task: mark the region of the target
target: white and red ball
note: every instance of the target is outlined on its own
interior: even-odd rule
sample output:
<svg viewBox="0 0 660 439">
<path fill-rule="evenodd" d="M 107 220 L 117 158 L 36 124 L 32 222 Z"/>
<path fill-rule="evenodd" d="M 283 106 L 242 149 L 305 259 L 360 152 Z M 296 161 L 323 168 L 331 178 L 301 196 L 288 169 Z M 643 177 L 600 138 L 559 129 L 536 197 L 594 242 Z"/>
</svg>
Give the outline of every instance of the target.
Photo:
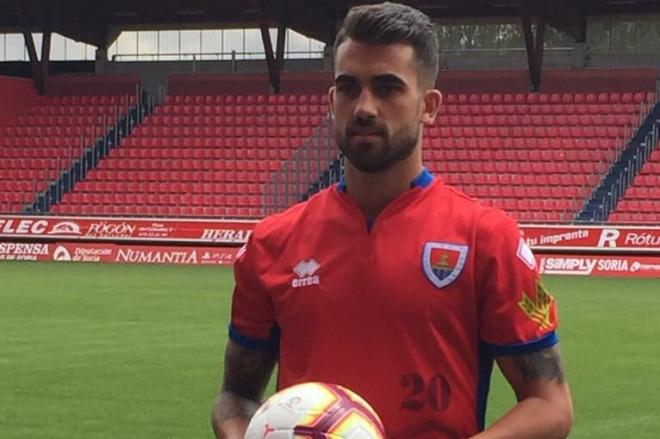
<svg viewBox="0 0 660 439">
<path fill-rule="evenodd" d="M 292 439 L 311 438 L 338 439 L 384 439 L 385 435 L 383 425 L 373 408 L 362 398 L 347 388 L 338 385 L 314 382 L 309 382 L 286 388 L 274 394 L 260 407 L 251 420 L 244 439 Z"/>
</svg>

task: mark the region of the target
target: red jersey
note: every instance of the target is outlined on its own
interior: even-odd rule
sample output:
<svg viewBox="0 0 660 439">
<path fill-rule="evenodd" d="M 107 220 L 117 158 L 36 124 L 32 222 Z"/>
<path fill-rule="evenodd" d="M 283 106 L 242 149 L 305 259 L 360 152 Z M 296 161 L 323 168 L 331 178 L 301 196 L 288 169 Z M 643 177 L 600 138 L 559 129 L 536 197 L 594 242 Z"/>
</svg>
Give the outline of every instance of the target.
<svg viewBox="0 0 660 439">
<path fill-rule="evenodd" d="M 243 346 L 258 349 L 279 343 L 279 388 L 307 381 L 320 381 L 344 385 L 364 397 L 380 415 L 390 439 L 460 439 L 483 431 L 486 399 L 494 356 L 538 351 L 557 343 L 555 303 L 539 279 L 533 255 L 522 239 L 515 221 L 499 210 L 485 207 L 424 171 L 413 183 L 412 188 L 391 202 L 369 227 L 359 206 L 343 191 L 341 183 L 284 212 L 267 218 L 258 224 L 235 264 L 236 285 L 233 298 L 230 337 Z"/>
</svg>

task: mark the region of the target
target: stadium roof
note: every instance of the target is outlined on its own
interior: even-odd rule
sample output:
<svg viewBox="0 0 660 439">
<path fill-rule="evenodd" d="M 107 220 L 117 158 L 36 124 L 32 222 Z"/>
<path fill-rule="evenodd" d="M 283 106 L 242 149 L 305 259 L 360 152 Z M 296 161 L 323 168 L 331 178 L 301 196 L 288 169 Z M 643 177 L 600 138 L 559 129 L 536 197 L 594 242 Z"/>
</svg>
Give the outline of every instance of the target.
<svg viewBox="0 0 660 439">
<path fill-rule="evenodd" d="M 0 32 L 21 32 L 26 26 L 34 32 L 40 32 L 48 29 L 78 41 L 100 47 L 110 45 L 120 30 L 138 30 L 200 28 L 221 28 L 258 25 L 261 17 L 271 25 L 277 26 L 284 14 L 288 27 L 306 35 L 328 43 L 332 42 L 337 24 L 352 5 L 366 2 L 343 0 L 336 1 L 318 0 L 250 0 L 244 1 L 226 0 L 0 0 Z M 403 2 L 417 7 L 435 19 L 493 17 L 519 17 L 525 8 L 533 15 L 543 15 L 548 24 L 571 35 L 579 40 L 584 34 L 585 18 L 590 15 L 611 14 L 637 14 L 660 13 L 660 0 L 404 0 Z"/>
<path fill-rule="evenodd" d="M 27 37 L 29 32 L 53 32 L 106 50 L 123 30 L 148 30 L 253 27 L 261 27 L 272 84 L 275 89 L 283 55 L 284 41 L 279 39 L 275 50 L 266 30 L 270 27 L 288 28 L 331 45 L 338 25 L 350 6 L 366 2 L 347 0 L 95 0 L 0 0 L 0 32 L 23 32 Z M 587 16 L 607 14 L 641 14 L 660 13 L 660 0 L 403 0 L 403 2 L 417 7 L 436 20 L 455 18 L 471 19 L 505 17 L 520 17 L 527 47 L 531 81 L 534 87 L 538 89 L 543 56 L 544 29 L 547 24 L 574 37 L 578 42 L 586 39 Z M 28 41 L 28 51 L 33 64 L 37 62 L 33 42 Z M 531 23 L 537 23 L 535 36 Z"/>
</svg>

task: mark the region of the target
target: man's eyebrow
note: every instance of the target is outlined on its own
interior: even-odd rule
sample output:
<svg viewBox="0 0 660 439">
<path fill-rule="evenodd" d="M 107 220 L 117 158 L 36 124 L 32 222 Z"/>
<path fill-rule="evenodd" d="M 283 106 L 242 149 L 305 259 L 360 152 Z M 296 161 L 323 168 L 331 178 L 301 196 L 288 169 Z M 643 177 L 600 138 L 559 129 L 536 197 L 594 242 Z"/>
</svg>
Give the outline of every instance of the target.
<svg viewBox="0 0 660 439">
<path fill-rule="evenodd" d="M 402 86 L 407 86 L 406 82 L 398 76 L 393 74 L 383 74 L 379 75 L 372 76 L 372 82 L 378 83 L 382 83 L 391 84 Z M 335 84 L 342 83 L 352 83 L 359 82 L 357 77 L 345 74 L 341 74 L 335 78 Z"/>
<path fill-rule="evenodd" d="M 372 81 L 375 82 L 382 83 L 395 84 L 403 86 L 407 85 L 405 81 L 398 76 L 393 74 L 384 74 L 380 75 L 377 75 L 373 77 Z"/>
<path fill-rule="evenodd" d="M 335 78 L 335 83 L 336 83 L 357 82 L 358 80 L 356 77 L 345 74 L 341 74 Z"/>
</svg>

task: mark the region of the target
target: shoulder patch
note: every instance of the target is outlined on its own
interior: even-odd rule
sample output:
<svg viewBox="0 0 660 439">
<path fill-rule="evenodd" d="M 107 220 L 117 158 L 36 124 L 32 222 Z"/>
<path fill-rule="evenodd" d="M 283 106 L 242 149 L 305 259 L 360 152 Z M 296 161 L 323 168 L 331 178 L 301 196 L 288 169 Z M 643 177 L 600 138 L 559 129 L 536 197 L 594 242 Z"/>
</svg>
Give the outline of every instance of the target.
<svg viewBox="0 0 660 439">
<path fill-rule="evenodd" d="M 535 298 L 523 290 L 523 296 L 518 305 L 528 318 L 538 324 L 541 329 L 547 329 L 551 327 L 553 323 L 552 308 L 554 302 L 554 298 L 548 291 L 540 279 L 538 279 L 536 283 L 536 291 Z"/>
<path fill-rule="evenodd" d="M 469 249 L 467 245 L 456 244 L 443 242 L 427 242 L 424 247 L 422 258 L 422 264 L 424 272 L 431 283 L 438 288 L 443 288 L 455 281 L 462 271 L 465 265 Z"/>
</svg>

